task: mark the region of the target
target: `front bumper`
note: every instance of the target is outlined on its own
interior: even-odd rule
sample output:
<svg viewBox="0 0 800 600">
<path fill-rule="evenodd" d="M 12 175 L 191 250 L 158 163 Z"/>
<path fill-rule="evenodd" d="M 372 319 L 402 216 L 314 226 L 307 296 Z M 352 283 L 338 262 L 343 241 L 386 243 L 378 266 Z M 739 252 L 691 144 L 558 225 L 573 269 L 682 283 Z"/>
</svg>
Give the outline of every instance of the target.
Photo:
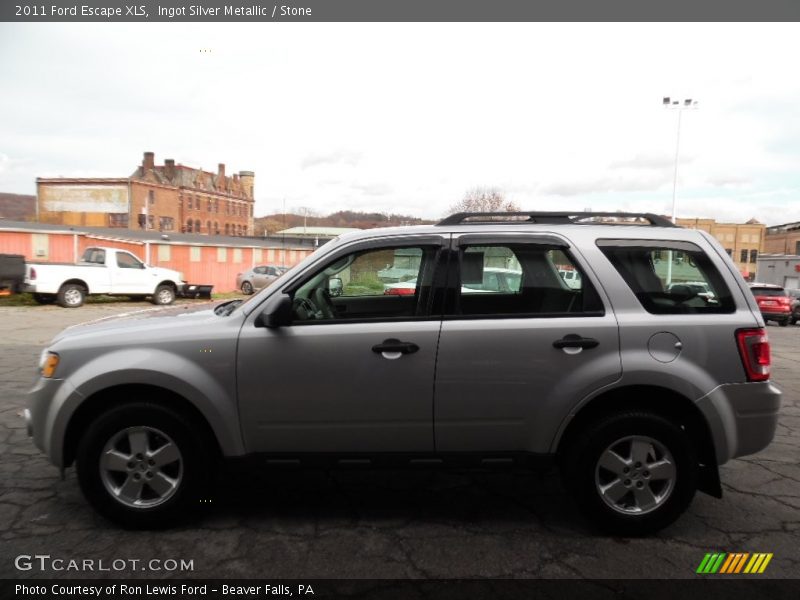
<svg viewBox="0 0 800 600">
<path fill-rule="evenodd" d="M 756 453 L 768 446 L 774 437 L 777 426 L 782 392 L 773 382 L 762 382 L 727 384 L 719 386 L 698 401 L 697 405 L 706 418 L 713 436 L 718 464 L 723 464 L 731 459 Z"/>
<path fill-rule="evenodd" d="M 33 431 L 32 416 L 30 410 L 26 408 L 23 412 L 23 417 L 25 421 L 27 433 L 28 437 L 33 437 Z"/>
<path fill-rule="evenodd" d="M 26 421 L 28 432 L 33 438 L 35 445 L 46 454 L 51 463 L 59 467 L 63 467 L 64 441 L 68 417 L 71 411 L 61 410 L 66 406 L 76 403 L 80 399 L 80 395 L 71 384 L 63 380 L 39 377 L 28 394 L 28 405 L 23 414 Z"/>
</svg>

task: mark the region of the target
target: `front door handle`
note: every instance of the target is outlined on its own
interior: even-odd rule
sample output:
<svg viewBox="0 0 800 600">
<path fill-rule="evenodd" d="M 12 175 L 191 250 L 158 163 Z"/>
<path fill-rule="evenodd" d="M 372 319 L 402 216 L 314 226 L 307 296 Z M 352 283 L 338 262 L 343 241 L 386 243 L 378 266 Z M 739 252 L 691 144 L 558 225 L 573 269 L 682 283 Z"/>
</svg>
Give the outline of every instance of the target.
<svg viewBox="0 0 800 600">
<path fill-rule="evenodd" d="M 587 349 L 596 347 L 599 345 L 599 341 L 593 338 L 585 338 L 575 334 L 568 334 L 562 338 L 553 342 L 553 348 L 562 349 L 568 348 L 573 349 Z"/>
<path fill-rule="evenodd" d="M 372 352 L 383 354 L 385 358 L 398 358 L 403 354 L 409 354 L 417 352 L 419 350 L 419 346 L 410 342 L 403 342 L 393 338 L 384 340 L 381 344 L 377 344 L 372 347 Z"/>
</svg>

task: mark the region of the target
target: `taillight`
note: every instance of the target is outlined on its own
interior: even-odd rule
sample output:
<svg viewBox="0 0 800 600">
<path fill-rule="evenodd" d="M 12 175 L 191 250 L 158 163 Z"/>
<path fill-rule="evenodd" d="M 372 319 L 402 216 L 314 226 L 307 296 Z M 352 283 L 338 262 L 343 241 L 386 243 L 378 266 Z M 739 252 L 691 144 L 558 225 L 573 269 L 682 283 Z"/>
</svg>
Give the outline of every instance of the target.
<svg viewBox="0 0 800 600">
<path fill-rule="evenodd" d="M 37 274 L 35 268 L 31 267 L 30 269 L 29 278 L 30 280 L 34 280 L 37 278 Z"/>
<path fill-rule="evenodd" d="M 790 298 L 785 296 L 780 296 L 779 299 L 780 303 L 787 306 L 791 304 L 791 300 Z"/>
<path fill-rule="evenodd" d="M 747 375 L 748 381 L 765 381 L 769 379 L 770 375 L 771 360 L 770 347 L 766 333 L 762 327 L 758 329 L 742 329 L 736 331 L 736 338 L 741 358 Z"/>
<path fill-rule="evenodd" d="M 415 288 L 398 287 L 396 288 L 386 288 L 384 291 L 384 295 L 414 295 L 416 290 Z"/>
</svg>

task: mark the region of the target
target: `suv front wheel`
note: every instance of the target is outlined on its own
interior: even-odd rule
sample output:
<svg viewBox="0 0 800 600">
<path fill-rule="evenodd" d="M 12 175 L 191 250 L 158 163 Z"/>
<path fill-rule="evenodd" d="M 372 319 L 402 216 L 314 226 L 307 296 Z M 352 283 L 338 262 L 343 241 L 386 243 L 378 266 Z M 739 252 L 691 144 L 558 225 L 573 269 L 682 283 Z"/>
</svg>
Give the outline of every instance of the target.
<svg viewBox="0 0 800 600">
<path fill-rule="evenodd" d="M 120 525 L 131 528 L 148 528 L 164 526 L 179 519 L 199 502 L 206 478 L 210 458 L 201 440 L 183 415 L 164 406 L 141 402 L 118 406 L 101 415 L 90 424 L 80 442 L 76 459 L 79 484 L 86 498 L 101 514 Z"/>
<path fill-rule="evenodd" d="M 613 414 L 596 421 L 575 437 L 564 458 L 563 473 L 566 487 L 572 491 L 581 507 L 592 523 L 612 534 L 638 536 L 655 532 L 674 522 L 687 508 L 695 494 L 697 482 L 697 462 L 685 431 L 673 422 L 659 415 L 647 412 L 631 411 Z"/>
</svg>

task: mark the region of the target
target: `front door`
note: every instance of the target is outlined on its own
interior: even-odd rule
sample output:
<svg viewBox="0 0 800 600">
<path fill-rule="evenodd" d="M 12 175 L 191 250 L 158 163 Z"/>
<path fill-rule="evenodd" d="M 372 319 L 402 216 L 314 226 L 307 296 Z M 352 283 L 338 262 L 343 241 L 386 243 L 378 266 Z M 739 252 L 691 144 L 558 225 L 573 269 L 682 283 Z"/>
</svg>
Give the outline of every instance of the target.
<svg viewBox="0 0 800 600">
<path fill-rule="evenodd" d="M 115 256 L 116 260 L 116 268 L 109 269 L 112 274 L 112 289 L 115 294 L 149 294 L 153 292 L 158 282 L 154 276 L 140 260 L 133 255 L 123 251 L 118 251 Z"/>
<path fill-rule="evenodd" d="M 380 242 L 341 250 L 307 276 L 276 292 L 264 305 L 274 304 L 277 297 L 285 294 L 293 299 L 293 322 L 273 330 L 253 325 L 253 314 L 241 331 L 237 363 L 238 392 L 242 427 L 248 451 L 271 453 L 320 453 L 431 452 L 434 446 L 432 417 L 434 372 L 441 320 L 430 313 L 433 272 L 444 241 L 439 237 L 429 236 L 414 243 Z M 386 293 L 392 283 L 379 277 L 398 261 L 414 264 L 413 293 L 399 295 Z"/>
</svg>

